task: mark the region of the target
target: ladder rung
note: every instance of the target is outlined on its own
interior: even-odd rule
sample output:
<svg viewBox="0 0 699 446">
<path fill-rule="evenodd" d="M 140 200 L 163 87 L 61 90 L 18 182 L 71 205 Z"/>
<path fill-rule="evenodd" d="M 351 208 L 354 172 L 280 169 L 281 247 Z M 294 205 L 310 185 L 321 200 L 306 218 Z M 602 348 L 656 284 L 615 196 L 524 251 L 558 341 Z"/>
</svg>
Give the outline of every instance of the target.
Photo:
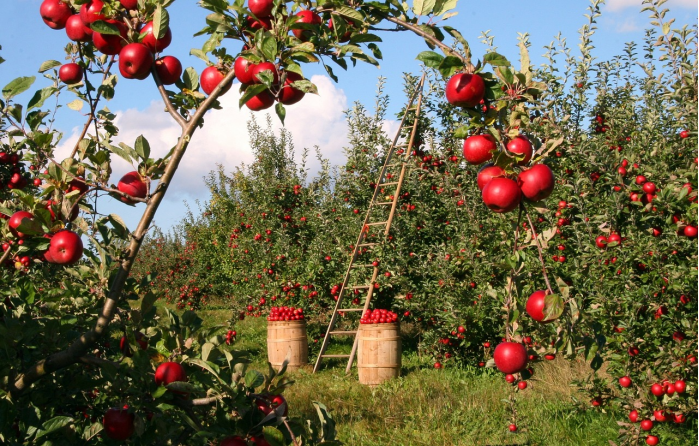
<svg viewBox="0 0 699 446">
<path fill-rule="evenodd" d="M 365 226 L 375 226 L 379 225 L 386 224 L 389 222 L 387 221 L 384 221 L 380 222 L 369 223 Z"/>
<path fill-rule="evenodd" d="M 339 309 L 336 311 L 341 312 L 351 312 L 364 311 L 363 308 L 351 308 L 349 309 Z"/>
<path fill-rule="evenodd" d="M 325 355 L 320 355 L 321 357 L 326 358 L 348 358 L 351 356 L 348 354 L 323 354 Z"/>
<path fill-rule="evenodd" d="M 356 246 L 358 247 L 369 247 L 374 246 L 379 244 L 377 243 L 363 243 L 365 244 L 360 244 Z"/>
<path fill-rule="evenodd" d="M 393 203 L 393 201 L 389 201 L 391 202 L 380 202 L 374 203 L 377 205 L 392 205 Z"/>
<path fill-rule="evenodd" d="M 367 267 L 374 267 L 374 265 L 372 264 L 368 264 L 354 265 L 353 263 L 352 267 L 360 268 Z"/>
<path fill-rule="evenodd" d="M 332 335 L 350 335 L 355 334 L 358 332 L 356 331 L 332 331 L 328 333 Z"/>
<path fill-rule="evenodd" d="M 355 289 L 366 289 L 370 288 L 370 285 L 362 285 L 360 286 L 353 286 L 350 288 Z"/>
<path fill-rule="evenodd" d="M 387 167 L 393 167 L 402 166 L 405 164 L 402 162 L 400 163 L 391 164 L 384 166 Z"/>
<path fill-rule="evenodd" d="M 396 185 L 400 183 L 398 182 L 390 182 L 388 183 L 380 183 L 379 186 L 385 186 Z"/>
</svg>

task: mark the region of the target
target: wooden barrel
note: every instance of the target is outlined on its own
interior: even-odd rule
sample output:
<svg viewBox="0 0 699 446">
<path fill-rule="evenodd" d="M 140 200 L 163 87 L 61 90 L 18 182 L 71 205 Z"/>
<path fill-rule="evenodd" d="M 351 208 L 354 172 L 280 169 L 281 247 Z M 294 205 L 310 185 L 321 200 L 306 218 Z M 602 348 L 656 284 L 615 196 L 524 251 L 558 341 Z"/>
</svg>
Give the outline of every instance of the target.
<svg viewBox="0 0 699 446">
<path fill-rule="evenodd" d="M 401 361 L 401 343 L 399 323 L 382 323 L 378 324 L 360 324 L 358 335 L 357 361 L 360 383 L 373 386 L 400 375 Z"/>
<path fill-rule="evenodd" d="M 303 366 L 308 364 L 308 344 L 306 324 L 305 320 L 298 321 L 268 321 L 268 334 L 267 338 L 268 356 L 268 360 L 275 370 L 279 370 L 284 360 L 289 356 L 289 362 L 287 366 L 287 371 L 292 371 L 297 370 Z"/>
</svg>

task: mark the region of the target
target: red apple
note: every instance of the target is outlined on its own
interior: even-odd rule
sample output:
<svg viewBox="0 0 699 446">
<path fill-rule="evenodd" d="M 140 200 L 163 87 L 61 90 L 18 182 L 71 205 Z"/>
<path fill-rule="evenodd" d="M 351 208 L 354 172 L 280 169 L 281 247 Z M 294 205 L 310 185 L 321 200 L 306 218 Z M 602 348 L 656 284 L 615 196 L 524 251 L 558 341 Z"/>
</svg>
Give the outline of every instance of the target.
<svg viewBox="0 0 699 446">
<path fill-rule="evenodd" d="M 136 198 L 145 198 L 147 194 L 147 185 L 143 179 L 137 171 L 132 171 L 123 176 L 118 183 L 117 188 L 119 191 Z M 121 201 L 130 204 L 137 203 L 125 197 L 120 197 Z"/>
<path fill-rule="evenodd" d="M 89 26 L 92 23 L 101 20 L 106 20 L 106 16 L 100 12 L 104 5 L 103 0 L 87 0 L 89 1 L 81 6 L 80 12 L 80 16 L 84 24 Z"/>
<path fill-rule="evenodd" d="M 518 162 L 518 165 L 525 165 L 531 160 L 533 152 L 533 147 L 531 143 L 525 135 L 519 135 L 507 143 L 506 148 L 509 152 L 520 155 L 524 155 L 524 159 Z"/>
<path fill-rule="evenodd" d="M 65 28 L 68 20 L 73 13 L 69 3 L 58 0 L 44 0 L 40 7 L 40 14 L 44 23 L 53 29 L 61 29 Z"/>
<path fill-rule="evenodd" d="M 302 91 L 293 87 L 292 86 L 293 82 L 303 80 L 302 76 L 296 73 L 292 72 L 286 72 L 286 79 L 282 88 L 278 96 L 278 101 L 285 105 L 290 105 L 294 104 L 298 102 L 305 96 L 305 92 Z"/>
<path fill-rule="evenodd" d="M 639 415 L 637 410 L 632 410 L 629 414 L 628 419 L 633 423 L 637 422 Z"/>
<path fill-rule="evenodd" d="M 500 177 L 504 175 L 505 171 L 501 167 L 489 164 L 482 168 L 479 172 L 477 176 L 477 184 L 480 190 L 482 191 L 486 184 L 491 180 L 496 177 Z"/>
<path fill-rule="evenodd" d="M 219 444 L 219 446 L 247 446 L 248 443 L 245 440 L 245 439 L 239 436 L 234 436 L 236 437 L 228 437 L 223 439 Z"/>
<path fill-rule="evenodd" d="M 683 232 L 684 236 L 685 236 L 689 238 L 696 238 L 697 236 L 698 231 L 697 230 L 697 226 L 692 225 L 688 225 L 684 227 Z"/>
<path fill-rule="evenodd" d="M 103 421 L 104 430 L 107 436 L 115 440 L 128 440 L 134 432 L 134 423 L 135 417 L 133 413 L 129 413 L 128 411 L 116 408 L 110 408 L 104 416 Z"/>
<path fill-rule="evenodd" d="M 268 62 L 262 62 L 256 65 L 251 69 L 253 82 L 254 84 L 258 84 L 262 83 L 257 75 L 260 73 L 267 70 L 271 71 L 273 78 L 273 83 L 276 84 L 279 82 L 279 75 L 276 67 L 274 63 Z"/>
<path fill-rule="evenodd" d="M 497 144 L 495 139 L 492 135 L 486 134 L 474 135 L 465 139 L 463 147 L 463 155 L 467 162 L 474 165 L 479 165 L 492 159 L 493 154 L 497 149 Z"/>
<path fill-rule="evenodd" d="M 648 419 L 645 419 L 641 421 L 641 428 L 642 430 L 647 431 L 651 430 L 653 426 L 653 422 L 652 421 Z"/>
<path fill-rule="evenodd" d="M 638 175 L 635 180 L 635 183 L 638 185 L 642 185 L 647 181 L 646 177 L 642 175 Z"/>
<path fill-rule="evenodd" d="M 543 164 L 536 164 L 529 169 L 522 172 L 518 175 L 518 182 L 524 197 L 531 201 L 538 201 L 546 199 L 553 191 L 555 184 L 555 179 L 553 173 L 549 167 Z"/>
<path fill-rule="evenodd" d="M 659 441 L 659 439 L 657 436 L 653 435 L 648 435 L 645 440 L 646 444 L 650 446 L 654 446 L 658 445 Z"/>
<path fill-rule="evenodd" d="M 245 104 L 250 110 L 255 111 L 259 111 L 271 107 L 274 103 L 275 97 L 267 90 L 265 90 L 260 93 L 254 96 L 248 100 Z"/>
<path fill-rule="evenodd" d="M 222 72 L 215 66 L 210 66 L 203 70 L 200 77 L 200 83 L 203 91 L 209 96 L 217 86 L 221 83 L 224 78 L 226 74 Z M 232 83 L 228 83 L 222 90 L 221 94 L 225 94 L 231 87 Z"/>
<path fill-rule="evenodd" d="M 34 218 L 33 214 L 29 212 L 25 211 L 17 211 L 9 218 L 8 223 L 9 228 L 11 233 L 16 237 L 20 239 L 26 237 L 26 234 L 17 231 L 17 229 L 25 218 L 30 220 Z"/>
<path fill-rule="evenodd" d="M 600 235 L 595 239 L 595 243 L 597 247 L 601 249 L 605 249 L 607 246 L 608 240 L 606 236 L 602 235 Z"/>
<path fill-rule="evenodd" d="M 532 319 L 538 322 L 544 323 L 548 323 L 553 321 L 555 319 L 550 319 L 546 320 L 544 312 L 546 292 L 541 290 L 535 292 L 531 294 L 527 301 L 526 306 L 526 311 Z"/>
<path fill-rule="evenodd" d="M 234 68 L 235 76 L 242 84 L 250 84 L 254 83 L 252 69 L 256 66 L 248 60 L 241 56 L 236 59 L 234 64 Z"/>
<path fill-rule="evenodd" d="M 149 76 L 153 61 L 153 57 L 149 49 L 146 45 L 139 43 L 131 43 L 123 47 L 119 54 L 119 68 L 121 75 L 128 79 L 137 79 L 142 80 Z"/>
<path fill-rule="evenodd" d="M 656 190 L 657 190 L 656 185 L 652 182 L 645 182 L 642 187 L 643 191 L 647 194 L 655 194 Z"/>
<path fill-rule="evenodd" d="M 502 373 L 511 374 L 517 373 L 526 368 L 527 362 L 527 353 L 525 348 L 522 344 L 511 342 L 502 342 L 496 346 L 494 353 L 494 359 L 496 366 Z"/>
<path fill-rule="evenodd" d="M 615 243 L 618 245 L 620 245 L 622 240 L 621 236 L 617 233 L 611 233 L 608 237 L 608 243 Z"/>
<path fill-rule="evenodd" d="M 675 423 L 680 424 L 685 422 L 686 420 L 686 416 L 683 414 L 679 413 L 676 413 L 672 414 L 674 424 Z"/>
<path fill-rule="evenodd" d="M 271 30 L 272 26 L 270 17 L 262 17 L 257 20 L 250 16 L 246 17 L 246 21 L 248 28 L 254 32 L 259 29 Z M 251 34 L 253 33 L 248 33 Z"/>
<path fill-rule="evenodd" d="M 130 10 L 136 10 L 138 7 L 138 0 L 119 0 L 121 4 L 125 9 Z"/>
<path fill-rule="evenodd" d="M 656 383 L 651 386 L 651 393 L 657 397 L 661 397 L 665 394 L 665 390 L 662 386 L 662 385 Z"/>
<path fill-rule="evenodd" d="M 254 446 L 271 446 L 269 442 L 261 435 L 253 437 L 250 440 Z"/>
<path fill-rule="evenodd" d="M 510 432 L 516 432 L 518 428 L 516 425 L 517 424 L 510 424 L 508 428 Z"/>
<path fill-rule="evenodd" d="M 445 88 L 446 98 L 450 104 L 461 107 L 476 107 L 484 97 L 485 91 L 485 85 L 482 77 L 476 74 L 458 73 L 449 79 Z"/>
<path fill-rule="evenodd" d="M 624 377 L 619 378 L 619 383 L 621 387 L 628 388 L 632 383 L 631 379 L 627 376 L 622 376 Z"/>
<path fill-rule="evenodd" d="M 674 383 L 675 391 L 678 393 L 685 393 L 686 389 L 686 382 L 682 380 L 678 380 Z"/>
<path fill-rule="evenodd" d="M 521 192 L 519 187 L 514 180 L 507 178 L 494 178 L 486 184 L 482 191 L 482 199 L 488 208 L 497 213 L 504 213 L 512 211 L 520 204 L 521 198 Z"/>
<path fill-rule="evenodd" d="M 520 381 L 518 384 L 518 388 L 521 390 L 525 390 L 527 387 L 527 382 L 525 381 Z"/>
<path fill-rule="evenodd" d="M 67 35 L 70 40 L 80 42 L 87 42 L 91 41 L 93 32 L 92 29 L 85 25 L 81 19 L 79 14 L 74 14 L 69 17 L 66 23 L 65 29 Z"/>
<path fill-rule="evenodd" d="M 126 336 L 122 336 L 120 340 L 119 348 L 126 357 L 132 357 L 133 353 L 128 343 L 128 340 Z M 146 350 L 148 346 L 148 341 L 146 337 L 140 332 L 136 332 L 135 337 L 136 341 L 139 345 L 141 350 Z"/>
<path fill-rule="evenodd" d="M 62 230 L 52 236 L 49 248 L 50 257 L 53 259 L 53 263 L 64 265 L 72 265 L 78 262 L 81 258 L 83 254 L 83 244 L 79 235 L 73 231 L 67 230 Z"/>
<path fill-rule="evenodd" d="M 172 362 L 164 362 L 157 367 L 155 374 L 155 381 L 157 385 L 166 385 L 176 381 L 183 382 L 187 380 L 185 369 L 178 363 Z"/>
<path fill-rule="evenodd" d="M 664 410 L 655 410 L 653 415 L 655 419 L 655 421 L 660 422 L 664 422 L 667 420 L 667 416 Z"/>
<path fill-rule="evenodd" d="M 59 70 L 59 76 L 60 80 L 66 84 L 76 84 L 82 81 L 83 76 L 83 72 L 81 67 L 76 63 L 71 62 L 66 64 L 62 65 Z"/>
<path fill-rule="evenodd" d="M 151 21 L 146 24 L 141 30 L 140 33 L 144 36 L 141 42 L 143 44 L 151 50 L 154 53 L 160 52 L 166 48 L 170 45 L 172 39 L 172 35 L 171 31 L 169 27 L 167 28 L 163 37 L 159 39 L 156 39 L 153 30 L 153 22 Z"/>
<path fill-rule="evenodd" d="M 274 5 L 274 0 L 248 0 L 248 7 L 250 12 L 259 18 L 266 17 L 270 16 Z"/>
<path fill-rule="evenodd" d="M 312 11 L 308 10 L 302 10 L 295 15 L 300 18 L 294 23 L 316 25 L 320 25 L 322 21 L 321 17 L 316 13 Z M 297 38 L 303 41 L 308 41 L 313 34 L 311 31 L 303 29 L 293 29 L 292 32 Z"/>
<path fill-rule="evenodd" d="M 183 69 L 180 61 L 175 56 L 165 56 L 155 60 L 155 67 L 161 82 L 165 85 L 171 85 L 176 83 L 181 77 Z"/>
<path fill-rule="evenodd" d="M 97 50 L 107 55 L 117 55 L 124 46 L 127 33 L 127 29 L 124 23 L 114 20 L 106 20 L 106 22 L 115 26 L 120 30 L 120 35 L 101 34 L 97 32 L 93 32 L 92 37 L 92 41 Z"/>
</svg>

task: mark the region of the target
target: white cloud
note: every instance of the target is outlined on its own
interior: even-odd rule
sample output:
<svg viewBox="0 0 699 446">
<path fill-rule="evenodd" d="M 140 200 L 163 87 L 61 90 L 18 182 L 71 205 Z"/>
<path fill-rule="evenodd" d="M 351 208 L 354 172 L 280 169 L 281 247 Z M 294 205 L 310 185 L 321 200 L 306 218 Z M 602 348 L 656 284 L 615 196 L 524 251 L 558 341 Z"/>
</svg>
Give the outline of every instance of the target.
<svg viewBox="0 0 699 446">
<path fill-rule="evenodd" d="M 252 157 L 247 128 L 247 124 L 253 113 L 246 108 L 238 109 L 239 89 L 236 83 L 220 100 L 222 110 L 210 110 L 205 116 L 203 128 L 196 131 L 169 190 L 168 199 L 181 203 L 183 198 L 205 198 L 207 191 L 202 178 L 221 163 L 229 173 L 242 163 L 251 163 Z M 311 175 L 318 170 L 319 164 L 315 156 L 314 146 L 318 146 L 323 156 L 335 164 L 343 161 L 343 146 L 347 146 L 347 128 L 344 112 L 347 108 L 347 97 L 327 76 L 314 76 L 310 79 L 318 86 L 319 95 L 306 95 L 302 101 L 287 108 L 285 127 L 291 132 L 298 162 L 304 147 L 310 149 L 308 165 Z M 161 102 L 154 101 L 146 110 L 132 109 L 114 112 L 117 116 L 115 124 L 121 130 L 114 143 L 123 142 L 131 146 L 139 135 L 143 134 L 151 146 L 151 157 L 160 157 L 166 154 L 176 142 L 180 133 L 179 127 L 165 111 Z M 122 174 L 134 169 L 119 157 L 113 157 L 113 173 L 111 182 L 116 183 Z M 57 158 L 61 159 L 68 156 L 77 139 L 79 129 L 74 129 L 73 134 L 62 143 L 58 150 Z M 255 116 L 259 123 L 265 125 L 265 112 L 257 112 Z M 273 127 L 278 131 L 282 126 L 277 117 L 272 117 Z"/>
<path fill-rule="evenodd" d="M 634 32 L 643 28 L 639 25 L 634 18 L 629 17 L 622 22 L 616 23 L 615 31 L 619 33 Z"/>
<path fill-rule="evenodd" d="M 635 7 L 640 10 L 642 6 L 642 0 L 607 0 L 606 4 L 608 11 L 619 11 L 631 7 Z M 669 0 L 662 8 L 666 7 L 672 9 L 673 7 L 684 8 L 697 8 L 697 0 Z"/>
</svg>

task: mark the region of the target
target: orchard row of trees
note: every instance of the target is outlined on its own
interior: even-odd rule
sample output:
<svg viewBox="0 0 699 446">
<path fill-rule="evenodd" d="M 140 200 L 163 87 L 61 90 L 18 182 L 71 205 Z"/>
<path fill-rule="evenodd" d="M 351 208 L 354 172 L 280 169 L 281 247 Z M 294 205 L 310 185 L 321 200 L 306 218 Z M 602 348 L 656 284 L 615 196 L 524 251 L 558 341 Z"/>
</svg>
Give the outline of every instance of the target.
<svg viewBox="0 0 699 446">
<path fill-rule="evenodd" d="M 413 167 L 401 192 L 399 212 L 386 241 L 377 230 L 373 236 L 385 245 L 365 253 L 359 263 L 379 262 L 381 271 L 372 307 L 396 310 L 403 321 L 420 326 L 420 352 L 432 357 L 436 367 L 453 364 L 485 365 L 502 337 L 526 343 L 531 359 L 583 356 L 597 371 L 605 361 L 613 383 L 595 374 L 579 385 L 589 393 L 592 406 L 612 404 L 637 412 L 632 418 L 661 421 L 663 416 L 679 425 L 668 433 L 672 438 L 686 426 L 683 420 L 696 418 L 697 291 L 696 198 L 696 78 L 696 54 L 690 45 L 695 32 L 687 29 L 676 41 L 649 29 L 643 45 L 629 44 L 624 53 L 611 61 L 593 62 L 586 46 L 581 60 L 574 59 L 563 40 L 548 47 L 548 64 L 534 74 L 547 88 L 527 117 L 526 135 L 535 143 L 535 159 L 544 160 L 557 175 L 555 191 L 544 203 L 533 203 L 504 216 L 490 212 L 482 200 L 476 183 L 479 168 L 465 163 L 461 154 L 459 127 L 487 117 L 488 106 L 464 113 L 444 101 L 443 83 L 438 72 L 431 72 L 418 147 L 412 154 Z M 314 322 L 311 336 L 321 339 L 392 137 L 381 132 L 389 98 L 379 93 L 374 111 L 356 103 L 348 113 L 349 143 L 343 165 L 333 166 L 319 154 L 322 169 L 308 179 L 305 152 L 301 160 L 294 159 L 293 136 L 284 131 L 276 136 L 270 126 L 253 120 L 248 127 L 256 161 L 233 171 L 222 165 L 206 179 L 212 198 L 182 221 L 172 233 L 152 235 L 137 269 L 141 275 L 157 273 L 153 286 L 177 308 L 199 308 L 212 302 L 232 308 L 240 318 L 266 316 L 271 306 L 301 306 Z M 558 320 L 544 325 L 532 319 L 525 309 L 529 295 L 550 286 L 558 298 L 547 304 L 548 318 Z M 689 385 L 684 393 L 664 392 L 660 399 L 650 391 L 653 383 L 674 383 L 679 380 Z M 639 437 L 638 424 L 629 424 L 621 435 L 630 442 Z M 594 29 L 592 22 L 582 36 L 588 46 Z M 349 296 L 355 306 L 363 304 L 362 294 Z M 406 94 L 417 78 L 405 76 Z M 358 324 L 347 314 L 347 325 Z"/>
</svg>

